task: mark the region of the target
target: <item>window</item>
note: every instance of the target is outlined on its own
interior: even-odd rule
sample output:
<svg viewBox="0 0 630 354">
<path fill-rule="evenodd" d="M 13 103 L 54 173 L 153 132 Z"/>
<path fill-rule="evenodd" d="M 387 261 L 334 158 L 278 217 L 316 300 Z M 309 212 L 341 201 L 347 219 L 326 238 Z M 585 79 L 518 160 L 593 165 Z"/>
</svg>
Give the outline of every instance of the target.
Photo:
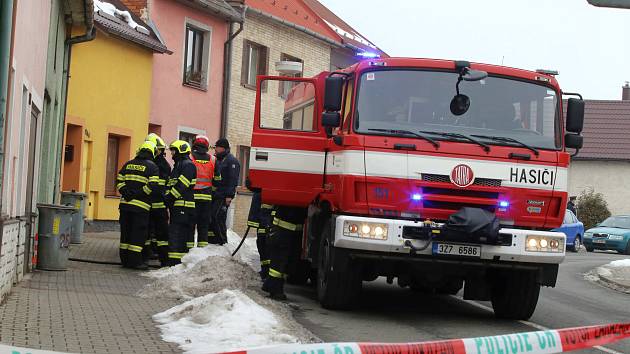
<svg viewBox="0 0 630 354">
<path fill-rule="evenodd" d="M 109 135 L 108 139 L 108 143 L 106 165 L 106 196 L 117 196 L 118 194 L 116 187 L 116 180 L 118 173 L 118 165 L 120 144 L 120 140 L 117 136 Z"/>
<path fill-rule="evenodd" d="M 188 142 L 191 147 L 194 140 L 197 135 L 197 134 L 185 132 L 183 132 L 183 131 L 179 133 L 179 140 L 182 140 Z"/>
<path fill-rule="evenodd" d="M 243 61 L 241 79 L 241 84 L 246 87 L 255 89 L 256 83 L 256 75 L 267 75 L 268 57 L 268 48 L 259 44 L 246 40 L 245 39 L 243 50 Z"/>
<path fill-rule="evenodd" d="M 295 82 L 283 81 L 285 82 L 280 82 L 279 87 L 279 97 L 286 98 L 289 93 L 291 89 L 295 84 L 299 84 L 299 82 Z M 281 56 L 281 61 L 287 61 L 303 63 L 301 59 L 282 53 Z M 281 74 L 281 76 L 290 77 L 302 77 L 303 73 L 303 66 L 302 71 L 298 73 L 292 74 Z"/>
<path fill-rule="evenodd" d="M 250 146 L 244 146 L 240 145 L 238 150 L 239 154 L 238 155 L 241 168 L 239 186 L 245 186 L 245 182 L 248 176 L 249 172 L 249 168 Z"/>
<path fill-rule="evenodd" d="M 265 95 L 261 97 L 260 108 L 260 128 L 316 132 L 315 119 L 315 86 L 310 82 L 290 82 L 294 85 L 285 97 L 279 97 L 275 95 Z M 280 79 L 275 80 L 266 80 L 272 85 L 280 85 L 284 82 Z M 272 86 L 274 90 L 277 87 Z"/>
<path fill-rule="evenodd" d="M 162 126 L 157 124 L 152 124 L 150 123 L 148 127 L 148 133 L 154 133 L 161 136 L 161 134 Z"/>
<path fill-rule="evenodd" d="M 207 43 L 206 38 L 209 33 L 189 25 L 186 28 L 186 35 L 184 65 L 184 84 L 205 88 L 206 84 L 206 76 L 207 56 L 208 48 L 206 48 Z"/>
</svg>

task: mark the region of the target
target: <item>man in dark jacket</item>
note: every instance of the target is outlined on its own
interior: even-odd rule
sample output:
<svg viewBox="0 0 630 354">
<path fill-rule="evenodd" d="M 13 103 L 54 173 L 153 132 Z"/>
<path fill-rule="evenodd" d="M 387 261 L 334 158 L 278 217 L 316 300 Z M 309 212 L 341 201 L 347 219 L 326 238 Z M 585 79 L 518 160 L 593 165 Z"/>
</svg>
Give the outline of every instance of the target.
<svg viewBox="0 0 630 354">
<path fill-rule="evenodd" d="M 165 198 L 165 202 L 170 211 L 169 240 L 169 248 L 168 257 L 170 265 L 175 265 L 181 263 L 181 258 L 188 252 L 187 243 L 194 241 L 194 229 L 193 229 L 195 213 L 194 189 L 196 177 L 196 168 L 190 157 L 191 148 L 187 142 L 180 140 L 176 140 L 170 144 L 169 148 L 173 159 L 175 163 L 168 182 Z"/>
<path fill-rule="evenodd" d="M 144 263 L 142 253 L 148 237 L 149 213 L 151 209 L 151 196 L 158 191 L 159 170 L 153 161 L 156 151 L 155 143 L 145 141 L 140 147 L 135 158 L 124 164 L 117 177 L 117 189 L 122 197 L 119 204 L 120 216 L 120 256 L 123 267 L 145 270 L 149 267 Z"/>
<path fill-rule="evenodd" d="M 146 140 L 155 143 L 157 148 L 157 154 L 154 161 L 159 170 L 159 176 L 157 192 L 153 194 L 152 199 L 149 223 L 149 233 L 152 238 L 152 243 L 153 247 L 157 252 L 158 258 L 162 266 L 168 265 L 168 222 L 169 218 L 164 199 L 166 191 L 166 184 L 169 178 L 171 171 L 171 167 L 165 157 L 165 144 L 162 138 L 156 134 L 152 133 L 147 136 Z"/>
<path fill-rule="evenodd" d="M 217 159 L 214 171 L 213 186 L 214 194 L 211 208 L 212 226 L 215 235 L 208 241 L 215 244 L 225 244 L 227 241 L 227 229 L 226 225 L 227 211 L 236 193 L 236 188 L 238 184 L 240 172 L 240 163 L 230 152 L 230 146 L 227 139 L 221 138 L 215 143 L 215 155 Z"/>
</svg>

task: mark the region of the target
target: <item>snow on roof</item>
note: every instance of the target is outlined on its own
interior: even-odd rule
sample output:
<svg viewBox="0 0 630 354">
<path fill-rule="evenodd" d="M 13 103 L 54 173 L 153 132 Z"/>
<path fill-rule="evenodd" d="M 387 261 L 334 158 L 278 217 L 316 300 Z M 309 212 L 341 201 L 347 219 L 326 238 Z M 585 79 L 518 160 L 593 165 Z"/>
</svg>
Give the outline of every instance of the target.
<svg viewBox="0 0 630 354">
<path fill-rule="evenodd" d="M 117 17 L 121 19 L 126 22 L 129 26 L 137 31 L 146 35 L 150 35 L 149 31 L 146 27 L 142 26 L 135 22 L 129 12 L 117 9 L 116 6 L 110 3 L 98 0 L 94 0 L 94 12 L 101 11 L 109 15 Z"/>
</svg>

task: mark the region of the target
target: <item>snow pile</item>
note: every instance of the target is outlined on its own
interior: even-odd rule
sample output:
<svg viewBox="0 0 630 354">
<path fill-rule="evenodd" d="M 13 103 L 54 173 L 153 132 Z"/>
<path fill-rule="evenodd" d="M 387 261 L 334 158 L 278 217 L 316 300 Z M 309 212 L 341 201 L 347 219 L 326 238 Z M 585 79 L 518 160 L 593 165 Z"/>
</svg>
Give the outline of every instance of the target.
<svg viewBox="0 0 630 354">
<path fill-rule="evenodd" d="M 131 15 L 128 11 L 122 11 L 118 9 L 112 4 L 102 1 L 98 0 L 94 0 L 94 12 L 99 11 L 99 10 L 109 15 L 117 17 L 123 20 L 132 28 L 145 35 L 149 35 L 150 33 L 146 28 L 140 25 L 134 21 Z"/>
<path fill-rule="evenodd" d="M 144 273 L 143 275 L 155 279 L 153 283 L 149 284 L 139 291 L 138 295 L 142 297 L 163 297 L 179 299 L 189 299 L 226 289 L 244 289 L 260 286 L 260 279 L 257 273 L 260 269 L 260 264 L 255 238 L 248 237 L 236 255 L 231 257 L 232 252 L 239 244 L 241 237 L 229 229 L 228 236 L 228 244 L 221 246 L 212 244 L 202 248 L 193 248 L 182 259 L 182 263 L 178 265 Z"/>
<path fill-rule="evenodd" d="M 622 260 L 617 260 L 596 268 L 585 275 L 585 279 L 589 281 L 595 282 L 613 289 L 623 292 L 630 293 L 630 259 L 620 259 Z"/>
<path fill-rule="evenodd" d="M 240 291 L 236 291 L 224 289 L 215 294 L 209 294 L 186 302 L 154 316 L 154 320 L 162 324 L 158 327 L 163 331 L 163 340 L 176 343 L 187 353 L 199 353 L 220 352 L 265 345 L 295 343 L 299 340 L 291 335 L 287 334 L 287 330 L 272 312 L 262 307 Z"/>
<path fill-rule="evenodd" d="M 618 260 L 610 262 L 607 266 L 613 268 L 626 267 L 630 267 L 630 259 L 621 259 L 623 260 Z"/>
</svg>

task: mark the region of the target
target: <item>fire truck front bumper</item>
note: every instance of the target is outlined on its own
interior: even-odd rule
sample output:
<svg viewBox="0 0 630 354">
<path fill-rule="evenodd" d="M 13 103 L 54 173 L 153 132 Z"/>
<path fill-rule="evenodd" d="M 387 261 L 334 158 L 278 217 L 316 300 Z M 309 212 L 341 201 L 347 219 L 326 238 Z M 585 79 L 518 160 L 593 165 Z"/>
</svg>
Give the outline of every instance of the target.
<svg viewBox="0 0 630 354">
<path fill-rule="evenodd" d="M 464 242 L 457 242 L 441 240 L 439 236 L 439 231 L 434 231 L 434 235 L 426 237 L 419 236 L 417 232 L 424 224 L 416 221 L 391 219 L 360 217 L 340 215 L 336 217 L 334 227 L 334 246 L 340 248 L 392 254 L 409 254 L 417 256 L 445 259 L 452 258 L 486 261 L 517 262 L 521 263 L 560 264 L 565 259 L 566 237 L 564 233 L 557 232 L 504 228 L 500 230 L 501 240 L 500 244 L 491 244 Z"/>
</svg>

